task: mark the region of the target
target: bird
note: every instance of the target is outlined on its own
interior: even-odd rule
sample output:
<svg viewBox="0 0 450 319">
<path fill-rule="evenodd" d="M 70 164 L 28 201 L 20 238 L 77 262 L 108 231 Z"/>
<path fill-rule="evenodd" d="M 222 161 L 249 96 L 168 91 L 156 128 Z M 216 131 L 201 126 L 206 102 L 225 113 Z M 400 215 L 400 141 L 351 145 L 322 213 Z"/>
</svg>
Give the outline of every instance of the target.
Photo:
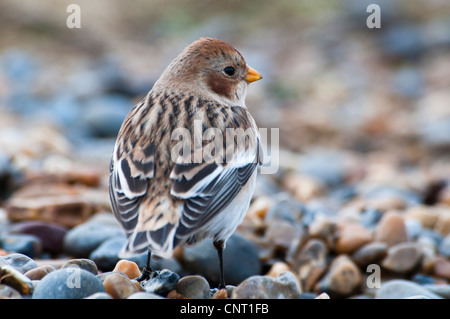
<svg viewBox="0 0 450 319">
<path fill-rule="evenodd" d="M 192 42 L 169 64 L 143 100 L 130 110 L 119 129 L 110 162 L 109 193 L 113 213 L 125 232 L 127 240 L 119 254 L 121 258 L 147 252 L 147 262 L 138 281 L 147 280 L 155 275 L 150 263 L 152 255 L 170 259 L 176 246 L 193 245 L 207 238 L 211 238 L 218 255 L 219 267 L 219 289 L 226 288 L 223 265 L 223 252 L 227 241 L 242 221 L 249 207 L 254 191 L 258 167 L 262 164 L 263 154 L 258 128 L 245 103 L 248 85 L 263 78 L 257 71 L 249 66 L 239 51 L 226 42 L 218 39 L 204 37 Z"/>
</svg>

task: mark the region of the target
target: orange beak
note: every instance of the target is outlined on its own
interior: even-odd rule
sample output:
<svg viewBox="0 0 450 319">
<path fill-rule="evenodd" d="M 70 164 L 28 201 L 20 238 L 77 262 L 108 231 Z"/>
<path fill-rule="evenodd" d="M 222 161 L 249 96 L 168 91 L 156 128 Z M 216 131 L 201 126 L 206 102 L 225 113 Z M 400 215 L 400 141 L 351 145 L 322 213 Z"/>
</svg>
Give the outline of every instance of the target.
<svg viewBox="0 0 450 319">
<path fill-rule="evenodd" d="M 252 68 L 248 66 L 248 71 L 247 75 L 245 79 L 247 82 L 251 83 L 258 80 L 262 79 L 262 77 L 257 71 Z"/>
</svg>

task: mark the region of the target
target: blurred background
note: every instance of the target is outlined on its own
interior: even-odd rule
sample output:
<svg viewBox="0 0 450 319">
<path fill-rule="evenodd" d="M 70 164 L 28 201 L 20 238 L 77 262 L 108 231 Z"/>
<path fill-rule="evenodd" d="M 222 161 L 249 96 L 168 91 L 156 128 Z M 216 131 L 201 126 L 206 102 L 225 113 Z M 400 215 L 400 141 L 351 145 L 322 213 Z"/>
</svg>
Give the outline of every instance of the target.
<svg viewBox="0 0 450 319">
<path fill-rule="evenodd" d="M 46 212 L 46 205 L 39 196 L 42 189 L 19 193 L 24 185 L 58 182 L 69 185 L 79 184 L 96 189 L 84 197 L 93 211 L 110 210 L 107 192 L 108 165 L 117 131 L 132 106 L 143 98 L 172 59 L 186 46 L 200 37 L 215 37 L 230 43 L 242 53 L 248 63 L 265 77 L 249 87 L 247 105 L 260 127 L 280 129 L 280 170 L 276 176 L 262 176 L 256 195 L 286 192 L 295 199 L 323 212 L 342 212 L 351 199 L 384 196 L 400 198 L 404 205 L 380 203 L 374 205 L 381 210 L 410 207 L 429 200 L 428 204 L 447 203 L 444 210 L 449 214 L 450 190 L 436 198 L 450 175 L 450 2 L 446 0 L 374 0 L 306 1 L 294 0 L 200 1 L 184 0 L 176 1 L 64 0 L 1 0 L 0 5 L 0 195 L 3 200 L 1 219 L 12 221 L 36 219 L 35 211 Z M 381 29 L 368 29 L 366 7 L 373 2 L 381 7 Z M 81 29 L 66 27 L 67 6 L 74 2 L 81 7 Z M 70 228 L 78 224 L 66 214 L 56 222 Z M 72 194 L 73 190 L 44 188 L 47 195 Z M 38 204 L 12 200 L 6 207 L 7 200 L 28 197 L 39 198 Z M 81 221 L 90 216 L 90 211 L 79 210 Z M 446 225 L 442 237 L 450 232 Z"/>
<path fill-rule="evenodd" d="M 251 86 L 247 103 L 260 127 L 280 127 L 280 141 L 283 148 L 297 152 L 312 148 L 347 150 L 365 154 L 372 152 L 387 152 L 406 165 L 441 160 L 450 146 L 450 4 L 444 0 L 420 1 L 376 1 L 381 9 L 381 29 L 369 29 L 366 25 L 368 1 L 347 0 L 341 1 L 229 1 L 134 1 L 130 4 L 119 1 L 77 1 L 81 9 L 81 29 L 70 29 L 66 26 L 68 1 L 3 0 L 0 5 L 0 110 L 2 114 L 0 149 L 18 158 L 17 148 L 28 140 L 24 136 L 39 125 L 50 124 L 74 147 L 73 151 L 106 156 L 120 124 L 132 105 L 143 97 L 170 61 L 188 44 L 202 36 L 216 37 L 228 42 L 241 51 L 248 63 L 263 74 L 264 80 Z M 26 127 L 15 132 L 14 121 L 27 122 Z M 58 143 L 45 138 L 41 143 Z"/>
</svg>

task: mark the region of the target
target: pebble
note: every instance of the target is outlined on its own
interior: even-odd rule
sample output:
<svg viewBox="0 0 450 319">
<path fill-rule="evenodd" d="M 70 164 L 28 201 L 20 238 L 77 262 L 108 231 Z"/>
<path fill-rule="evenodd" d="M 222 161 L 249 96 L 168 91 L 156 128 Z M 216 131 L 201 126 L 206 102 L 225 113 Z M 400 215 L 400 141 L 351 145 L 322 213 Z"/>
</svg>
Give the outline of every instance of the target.
<svg viewBox="0 0 450 319">
<path fill-rule="evenodd" d="M 290 256 L 287 258 L 294 272 L 298 277 L 302 287 L 307 291 L 311 291 L 316 282 L 323 274 L 327 267 L 327 261 L 328 249 L 326 245 L 322 240 L 313 238 L 309 240 L 302 246 L 300 245 L 301 249 L 296 252 L 291 252 Z"/>
<path fill-rule="evenodd" d="M 225 280 L 228 284 L 237 285 L 245 279 L 252 275 L 260 274 L 261 270 L 261 266 L 256 245 L 238 233 L 234 233 L 228 240 L 223 253 L 224 271 Z M 181 262 L 184 270 L 190 274 L 201 274 L 213 285 L 218 285 L 220 277 L 218 257 L 217 252 L 213 245 L 211 240 L 206 240 L 194 246 L 184 248 L 183 259 Z"/>
<path fill-rule="evenodd" d="M 86 258 L 97 248 L 108 239 L 117 239 L 121 238 L 126 239 L 123 231 L 120 227 L 107 225 L 95 222 L 87 222 L 71 229 L 64 238 L 64 252 L 70 256 Z"/>
<path fill-rule="evenodd" d="M 43 251 L 48 252 L 52 254 L 58 254 L 62 253 L 63 249 L 63 241 L 65 236 L 67 232 L 67 228 L 62 226 L 50 223 L 39 221 L 26 221 L 13 224 L 11 228 L 11 233 L 15 233 L 26 234 L 35 236 L 39 239 L 42 244 Z"/>
<path fill-rule="evenodd" d="M 294 224 L 290 222 L 283 220 L 275 220 L 270 223 L 266 231 L 265 236 L 267 240 L 274 246 L 274 248 L 284 252 L 286 252 L 294 240 L 299 237 L 302 230 Z"/>
<path fill-rule="evenodd" d="M 122 274 L 116 273 L 112 273 L 104 280 L 103 284 L 105 291 L 115 299 L 125 299 L 131 295 L 141 290 L 139 284 L 132 282 L 129 278 Z"/>
<path fill-rule="evenodd" d="M 403 217 L 396 213 L 388 212 L 384 214 L 376 228 L 375 233 L 375 241 L 384 242 L 390 246 L 400 243 L 408 241 L 408 235 L 405 223 Z"/>
<path fill-rule="evenodd" d="M 447 259 L 440 256 L 439 256 L 435 258 L 434 263 L 432 268 L 433 270 L 433 274 L 438 277 L 443 278 L 450 280 L 450 261 Z"/>
<path fill-rule="evenodd" d="M 381 299 L 402 299 L 411 297 L 419 295 L 424 296 L 431 299 L 441 299 L 443 298 L 422 286 L 413 282 L 405 280 L 399 279 L 394 279 L 396 280 L 391 280 L 382 284 L 380 289 L 377 290 L 376 294 L 376 298 Z"/>
<path fill-rule="evenodd" d="M 31 280 L 40 280 L 44 277 L 49 273 L 55 270 L 56 270 L 56 268 L 50 265 L 43 265 L 45 266 L 40 266 L 36 268 L 29 270 L 23 274 Z"/>
<path fill-rule="evenodd" d="M 338 255 L 332 262 L 327 273 L 325 275 L 317 284 L 316 288 L 316 292 L 325 292 L 333 296 L 337 296 L 344 297 L 349 296 L 359 289 L 362 282 L 362 275 L 357 265 L 346 255 Z"/>
<path fill-rule="evenodd" d="M 231 297 L 233 299 L 299 299 L 301 292 L 301 290 L 296 278 L 291 272 L 283 272 L 279 277 L 261 276 L 252 276 L 246 279 L 233 290 Z"/>
<path fill-rule="evenodd" d="M 147 281 L 142 283 L 144 290 L 148 293 L 152 293 L 157 294 L 162 296 L 166 296 L 171 290 L 175 289 L 180 279 L 180 277 L 178 274 L 166 269 L 160 271 L 156 271 L 152 274 L 151 278 Z M 180 291 L 177 292 L 181 293 Z"/>
<path fill-rule="evenodd" d="M 136 292 L 127 297 L 127 299 L 163 299 L 165 298 L 157 294 L 145 292 Z"/>
<path fill-rule="evenodd" d="M 85 270 L 93 274 L 93 275 L 97 275 L 98 274 L 98 270 L 97 266 L 94 261 L 93 261 L 89 259 L 72 259 L 63 264 L 61 268 L 69 268 L 73 267 Z"/>
<path fill-rule="evenodd" d="M 450 285 L 448 284 L 424 284 L 423 287 L 427 289 L 429 291 L 442 297 L 442 298 L 449 299 L 450 299 Z"/>
<path fill-rule="evenodd" d="M 23 234 L 5 234 L 0 239 L 0 247 L 8 251 L 13 252 L 20 253 L 31 257 L 32 258 L 38 257 L 42 251 L 42 244 L 39 238 L 35 236 L 31 235 Z"/>
<path fill-rule="evenodd" d="M 114 299 L 108 293 L 104 292 L 98 292 L 84 298 L 85 299 Z"/>
<path fill-rule="evenodd" d="M 449 258 L 450 256 L 450 235 L 447 235 L 441 242 L 439 245 L 438 249 L 438 253 L 443 256 Z"/>
<path fill-rule="evenodd" d="M 386 269 L 398 273 L 407 273 L 413 270 L 418 265 L 421 260 L 422 255 L 420 249 L 416 243 L 408 242 L 404 242 L 396 245 L 389 248 L 387 252 L 387 256 L 381 261 L 381 266 Z"/>
<path fill-rule="evenodd" d="M 311 237 L 318 238 L 324 240 L 327 245 L 330 249 L 334 249 L 337 237 L 338 237 L 338 229 L 336 221 L 335 221 L 328 217 L 324 215 L 320 214 L 312 222 L 309 227 L 309 234 Z"/>
<path fill-rule="evenodd" d="M 446 208 L 440 213 L 435 225 L 434 230 L 443 236 L 446 236 L 450 234 L 450 208 Z"/>
<path fill-rule="evenodd" d="M 196 275 L 189 275 L 180 279 L 174 288 L 176 292 L 186 298 L 195 299 L 210 299 L 211 297 L 210 286 L 208 282 L 204 277 Z"/>
<path fill-rule="evenodd" d="M 137 264 L 134 262 L 126 260 L 120 260 L 116 265 L 113 270 L 113 272 L 120 272 L 124 274 L 130 279 L 134 279 L 140 276 L 141 272 Z"/>
<path fill-rule="evenodd" d="M 27 188 L 32 188 L 34 190 L 26 189 L 16 193 L 8 200 L 6 206 L 8 217 L 11 221 L 23 221 L 38 220 L 57 224 L 70 228 L 74 227 L 86 221 L 96 210 L 96 204 L 89 201 L 80 194 L 78 190 L 70 186 L 57 184 L 53 188 L 47 185 L 44 189 L 40 184 L 28 186 Z M 54 193 L 50 192 L 55 188 L 60 192 Z"/>
<path fill-rule="evenodd" d="M 4 266 L 6 265 L 0 267 L 0 276 L 2 283 L 12 287 L 16 290 L 21 294 L 27 295 L 31 294 L 33 287 L 30 279 L 24 275 L 19 271 L 11 266 Z"/>
<path fill-rule="evenodd" d="M 0 265 L 2 264 L 2 260 L 6 262 L 13 267 L 18 270 L 22 273 L 24 273 L 30 270 L 38 267 L 38 264 L 31 258 L 23 254 L 18 253 L 14 253 L 1 257 L 0 255 Z"/>
<path fill-rule="evenodd" d="M 35 299 L 80 299 L 85 298 L 97 292 L 105 292 L 105 289 L 100 280 L 90 272 L 82 269 L 68 268 L 59 269 L 52 272 L 45 276 L 38 284 L 33 293 L 32 298 Z"/>
<path fill-rule="evenodd" d="M 364 227 L 356 223 L 345 223 L 339 224 L 338 231 L 338 236 L 335 249 L 337 253 L 342 254 L 350 254 L 355 251 L 362 246 L 371 242 L 372 240 L 372 235 L 370 231 Z"/>
<path fill-rule="evenodd" d="M 383 242 L 372 242 L 363 246 L 353 253 L 351 257 L 354 262 L 359 266 L 364 267 L 370 264 L 374 263 L 378 263 L 381 259 L 385 257 L 387 253 L 387 244 Z"/>
<path fill-rule="evenodd" d="M 12 287 L 8 285 L 2 284 L 0 284 L 0 299 L 22 299 L 21 293 Z"/>
</svg>

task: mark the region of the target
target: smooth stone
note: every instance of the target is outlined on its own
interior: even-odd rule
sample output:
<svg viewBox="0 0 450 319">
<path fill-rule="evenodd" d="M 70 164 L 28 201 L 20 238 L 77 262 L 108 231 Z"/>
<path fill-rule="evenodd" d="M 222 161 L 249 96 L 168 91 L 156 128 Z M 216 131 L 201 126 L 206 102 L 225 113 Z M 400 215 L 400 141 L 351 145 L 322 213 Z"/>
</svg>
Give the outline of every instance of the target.
<svg viewBox="0 0 450 319">
<path fill-rule="evenodd" d="M 373 263 L 377 263 L 386 256 L 387 252 L 387 244 L 383 242 L 372 242 L 363 246 L 353 253 L 351 257 L 354 262 L 358 265 L 363 267 Z"/>
<path fill-rule="evenodd" d="M 256 245 L 238 233 L 234 233 L 228 240 L 225 248 L 223 252 L 223 263 L 225 280 L 227 284 L 236 285 L 252 275 L 260 274 L 261 268 L 258 252 Z M 194 246 L 184 248 L 182 265 L 184 270 L 188 273 L 193 274 L 201 274 L 213 285 L 218 285 L 220 278 L 219 265 L 217 252 L 213 245 L 211 240 L 206 240 Z"/>
<path fill-rule="evenodd" d="M 94 275 L 98 275 L 98 270 L 97 266 L 94 261 L 93 261 L 89 259 L 73 259 L 68 261 L 60 268 L 68 268 L 73 267 L 83 269 L 87 271 L 88 271 Z"/>
<path fill-rule="evenodd" d="M 450 235 L 450 209 L 449 211 L 447 207 L 439 214 L 438 218 L 434 227 L 434 230 L 441 235 L 444 236 Z"/>
<path fill-rule="evenodd" d="M 269 225 L 265 232 L 265 236 L 267 240 L 277 249 L 283 251 L 287 251 L 290 246 L 295 239 L 300 236 L 301 229 L 295 225 L 289 222 L 282 220 L 273 220 Z"/>
<path fill-rule="evenodd" d="M 196 275 L 190 275 L 182 278 L 177 283 L 175 288 L 176 292 L 180 294 L 186 298 L 195 299 L 211 299 L 211 293 L 210 286 L 208 282 L 204 277 Z"/>
<path fill-rule="evenodd" d="M 296 278 L 291 272 L 286 272 L 275 278 L 267 276 L 252 276 L 246 279 L 233 290 L 231 297 L 231 299 L 299 299 L 301 292 L 301 290 Z"/>
<path fill-rule="evenodd" d="M 50 265 L 43 265 L 45 266 L 40 266 L 36 268 L 30 270 L 23 274 L 31 280 L 40 280 L 46 276 L 49 273 L 55 270 L 56 270 L 56 268 Z"/>
<path fill-rule="evenodd" d="M 97 292 L 105 292 L 105 289 L 100 280 L 90 272 L 82 269 L 68 268 L 59 269 L 50 273 L 44 277 L 36 287 L 32 296 L 33 299 L 80 299 L 85 298 Z"/>
<path fill-rule="evenodd" d="M 443 278 L 450 280 L 450 261 L 447 259 L 440 256 L 438 256 L 437 258 L 436 256 L 433 266 L 433 274 L 438 277 Z"/>
<path fill-rule="evenodd" d="M 288 197 L 283 194 L 279 195 L 281 198 L 273 204 L 273 206 L 269 208 L 265 215 L 264 221 L 269 224 L 276 219 L 280 220 L 284 220 L 293 224 L 294 224 L 302 220 L 302 216 L 304 212 L 305 208 L 303 204 Z"/>
<path fill-rule="evenodd" d="M 422 257 L 421 251 L 417 244 L 410 242 L 401 243 L 391 247 L 388 249 L 386 257 L 381 261 L 381 266 L 386 269 L 398 273 L 407 273 L 413 270 L 419 263 Z"/>
<path fill-rule="evenodd" d="M 445 236 L 438 247 L 438 253 L 443 256 L 449 258 L 450 256 L 450 235 Z"/>
<path fill-rule="evenodd" d="M 84 298 L 85 299 L 113 299 L 108 293 L 104 292 L 98 292 Z"/>
<path fill-rule="evenodd" d="M 450 284 L 426 284 L 422 286 L 431 292 L 440 296 L 443 298 L 448 299 L 450 299 Z"/>
<path fill-rule="evenodd" d="M 89 259 L 93 260 L 101 271 L 110 271 L 114 269 L 116 265 L 121 259 L 119 256 L 119 254 L 126 242 L 126 238 L 122 236 L 117 237 L 119 238 L 112 238 L 108 239 L 102 243 L 89 255 Z M 167 265 L 169 269 L 177 269 L 178 263 L 171 260 L 164 260 L 152 258 L 152 263 L 151 265 L 153 269 L 157 270 Z M 145 266 L 147 258 L 147 253 L 143 253 L 135 256 L 127 257 L 126 260 L 132 261 L 136 263 L 141 268 Z"/>
<path fill-rule="evenodd" d="M 106 293 L 110 295 L 115 299 L 125 299 L 134 293 L 140 291 L 138 284 L 134 283 L 127 277 L 117 273 L 113 273 L 106 278 L 103 283 Z"/>
<path fill-rule="evenodd" d="M 27 256 L 23 254 L 18 253 L 14 253 L 6 256 L 0 257 L 1 260 L 1 258 L 16 269 L 20 271 L 22 273 L 24 273 L 30 270 L 38 267 L 38 265 L 34 260 Z"/>
<path fill-rule="evenodd" d="M 377 290 L 376 294 L 376 298 L 381 299 L 401 299 L 408 298 L 413 296 L 420 295 L 427 297 L 431 299 L 443 299 L 440 296 L 428 290 L 424 287 L 420 285 L 410 281 L 399 279 L 394 279 L 396 280 L 391 280 L 382 284 L 380 289 Z"/>
<path fill-rule="evenodd" d="M 63 241 L 65 236 L 67 232 L 67 228 L 62 226 L 50 223 L 39 221 L 25 221 L 14 224 L 11 229 L 11 233 L 18 233 L 31 235 L 35 236 L 40 239 L 42 246 L 43 250 L 52 254 L 60 254 L 63 250 Z"/>
<path fill-rule="evenodd" d="M 302 287 L 307 291 L 310 291 L 325 271 L 327 267 L 327 258 L 329 250 L 323 240 L 312 238 L 306 242 L 298 253 L 292 252 L 288 257 L 288 261 L 295 273 L 297 273 Z"/>
<path fill-rule="evenodd" d="M 408 242 L 408 235 L 405 223 L 403 217 L 396 213 L 388 212 L 384 214 L 375 230 L 375 241 L 384 242 L 391 246 L 404 242 Z"/>
<path fill-rule="evenodd" d="M 112 270 L 120 259 L 118 255 L 126 241 L 125 237 L 121 237 L 117 238 L 111 238 L 106 240 L 98 246 L 95 250 L 90 253 L 89 258 L 94 261 L 100 270 L 104 271 L 108 271 Z"/>
<path fill-rule="evenodd" d="M 117 239 L 121 238 L 125 239 L 125 235 L 122 229 L 117 226 L 112 226 L 94 222 L 89 222 L 80 225 L 70 230 L 66 235 L 64 239 L 64 249 L 65 253 L 71 256 L 84 258 L 87 257 L 104 242 L 109 239 Z"/>
<path fill-rule="evenodd" d="M 351 295 L 360 288 L 362 281 L 362 275 L 357 265 L 346 255 L 338 255 L 332 262 L 327 273 L 325 275 L 318 283 L 316 288 L 316 292 L 325 292 L 333 296 L 342 297 L 347 297 Z"/>
<path fill-rule="evenodd" d="M 113 270 L 113 272 L 120 272 L 126 274 L 129 279 L 133 279 L 138 277 L 141 275 L 141 271 L 136 263 L 128 260 L 120 260 L 116 265 Z"/>
<path fill-rule="evenodd" d="M 432 229 L 434 227 L 439 215 L 439 212 L 433 207 L 422 205 L 418 205 L 409 208 L 406 210 L 405 215 L 407 219 L 419 221 L 424 228 L 428 228 Z"/>
<path fill-rule="evenodd" d="M 34 258 L 40 255 L 42 251 L 42 244 L 39 238 L 33 235 L 21 234 L 10 234 L 3 235 L 0 239 L 0 247 L 7 251 L 24 254 L 32 258 Z"/>
<path fill-rule="evenodd" d="M 316 217 L 310 225 L 308 230 L 311 237 L 321 239 L 327 244 L 328 248 L 334 249 L 338 235 L 338 230 L 337 223 L 331 218 L 327 216 L 321 214 L 316 216 Z"/>
<path fill-rule="evenodd" d="M 156 273 L 156 275 L 152 275 L 150 279 L 143 284 L 144 290 L 148 293 L 152 293 L 157 294 L 162 296 L 166 296 L 171 290 L 175 289 L 180 279 L 180 277 L 178 274 L 166 269 Z"/>
<path fill-rule="evenodd" d="M 159 295 L 154 293 L 142 292 L 137 292 L 132 294 L 126 299 L 165 299 L 165 298 Z"/>
<path fill-rule="evenodd" d="M 22 299 L 22 297 L 20 293 L 15 289 L 12 287 L 8 285 L 2 284 L 0 284 L 0 299 Z"/>
<path fill-rule="evenodd" d="M 338 254 L 349 254 L 355 251 L 359 248 L 371 242 L 373 238 L 371 232 L 367 229 L 359 224 L 353 223 L 346 223 L 338 225 L 338 236 L 335 249 Z"/>
<path fill-rule="evenodd" d="M 382 218 L 383 214 L 378 210 L 374 209 L 367 209 L 360 213 L 360 219 L 359 221 L 361 225 L 369 229 L 371 229 L 375 228 L 381 218 Z"/>
<path fill-rule="evenodd" d="M 29 295 L 32 293 L 33 287 L 31 280 L 19 271 L 11 266 L 5 265 L 0 267 L 0 276 L 2 283 L 12 287 L 17 290 L 20 294 Z"/>
</svg>

